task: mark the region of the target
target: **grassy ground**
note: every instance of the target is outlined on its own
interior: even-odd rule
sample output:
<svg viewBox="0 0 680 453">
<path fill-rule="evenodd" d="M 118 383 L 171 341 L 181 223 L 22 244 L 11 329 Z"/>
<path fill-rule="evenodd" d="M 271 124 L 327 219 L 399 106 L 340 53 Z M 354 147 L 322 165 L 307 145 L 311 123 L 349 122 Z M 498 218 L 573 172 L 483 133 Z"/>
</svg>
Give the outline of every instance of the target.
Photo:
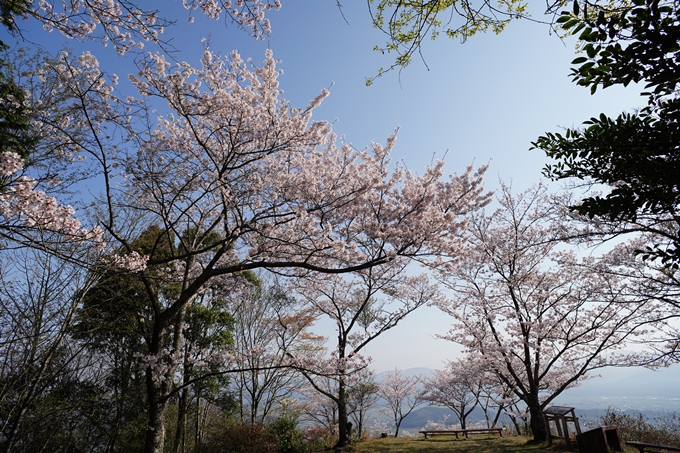
<svg viewBox="0 0 680 453">
<path fill-rule="evenodd" d="M 500 438 L 496 436 L 476 435 L 467 439 L 463 438 L 456 440 L 455 436 L 434 436 L 426 440 L 421 437 L 413 437 L 372 439 L 359 442 L 353 445 L 352 453 L 377 453 L 381 452 L 398 453 L 441 453 L 446 452 L 459 453 L 540 453 L 566 451 L 564 445 L 556 444 L 550 447 L 545 444 L 528 444 L 529 438 L 520 436 Z"/>
</svg>

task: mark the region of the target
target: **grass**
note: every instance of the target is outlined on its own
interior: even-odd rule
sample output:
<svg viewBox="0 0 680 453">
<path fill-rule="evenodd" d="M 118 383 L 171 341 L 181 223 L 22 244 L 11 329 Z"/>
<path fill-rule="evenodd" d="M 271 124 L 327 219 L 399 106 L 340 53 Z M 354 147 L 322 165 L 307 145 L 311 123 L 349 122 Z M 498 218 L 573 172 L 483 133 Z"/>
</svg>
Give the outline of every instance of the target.
<svg viewBox="0 0 680 453">
<path fill-rule="evenodd" d="M 556 443 L 549 447 L 546 443 L 538 444 L 528 443 L 530 438 L 521 436 L 505 437 L 501 438 L 497 436 L 475 435 L 467 439 L 463 438 L 456 440 L 455 436 L 437 436 L 426 439 L 419 437 L 412 437 L 372 439 L 355 443 L 352 448 L 352 453 L 378 453 L 382 452 L 399 453 L 432 453 L 436 452 L 471 453 L 539 453 L 566 451 L 564 444 Z"/>
</svg>

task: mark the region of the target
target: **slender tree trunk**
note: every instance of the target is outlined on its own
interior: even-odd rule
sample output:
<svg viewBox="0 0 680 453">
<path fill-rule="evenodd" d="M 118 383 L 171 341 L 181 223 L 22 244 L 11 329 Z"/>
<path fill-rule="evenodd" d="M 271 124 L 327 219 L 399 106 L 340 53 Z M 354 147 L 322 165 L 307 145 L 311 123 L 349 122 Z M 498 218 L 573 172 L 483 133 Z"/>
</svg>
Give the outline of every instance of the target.
<svg viewBox="0 0 680 453">
<path fill-rule="evenodd" d="M 6 434 L 5 445 L 2 453 L 12 453 L 20 427 L 29 408 L 39 393 L 39 388 L 56 351 L 64 336 L 63 330 L 47 352 L 37 372 L 33 373 L 29 373 L 27 388 L 18 398 L 18 403 L 12 411 L 18 406 L 18 410 L 14 416 L 10 415 L 9 420 L 5 422 L 5 427 L 8 422 L 11 423 L 11 430 Z M 36 357 L 32 352 L 31 356 Z"/>
<path fill-rule="evenodd" d="M 174 444 L 174 453 L 184 453 L 186 445 L 186 436 L 187 414 L 189 406 L 189 389 L 186 387 L 181 391 L 178 403 L 177 423 Z M 188 359 L 190 351 L 188 349 L 185 344 L 184 351 L 183 378 L 184 383 L 188 382 L 191 378 L 191 366 Z"/>
<path fill-rule="evenodd" d="M 250 371 L 251 389 L 249 392 L 251 401 L 250 420 L 250 425 L 255 425 L 257 421 L 257 416 L 259 408 L 259 402 L 257 396 L 259 389 L 259 377 L 257 372 L 253 370 Z"/>
<path fill-rule="evenodd" d="M 347 397 L 344 377 L 340 377 L 338 389 L 338 426 L 339 438 L 335 448 L 344 448 L 348 443 L 349 439 L 347 429 L 348 418 L 347 403 Z"/>
<path fill-rule="evenodd" d="M 357 429 L 358 434 L 358 438 L 361 439 L 363 434 L 364 414 L 364 409 L 362 408 L 359 413 L 358 420 L 358 425 Z"/>
<path fill-rule="evenodd" d="M 193 453 L 198 453 L 200 450 L 201 437 L 200 433 L 201 421 L 201 405 L 200 407 L 201 393 L 199 388 L 196 392 L 196 407 L 195 422 L 194 445 Z"/>
<path fill-rule="evenodd" d="M 21 407 L 18 413 L 10 431 L 7 435 L 5 446 L 2 453 L 11 453 L 13 449 L 14 443 L 18 432 L 19 426 L 27 410 L 28 405 L 24 405 L 26 406 Z"/>
<path fill-rule="evenodd" d="M 399 417 L 398 421 L 395 424 L 395 433 L 394 438 L 397 438 L 399 433 L 401 423 L 403 419 L 403 417 Z"/>
<path fill-rule="evenodd" d="M 486 426 L 487 428 L 491 428 L 491 424 L 488 412 L 488 407 L 485 407 L 484 410 L 484 414 Z"/>
<path fill-rule="evenodd" d="M 186 425 L 187 421 L 188 399 L 188 391 L 185 387 L 181 392 L 178 403 L 177 425 L 176 427 L 174 445 L 174 453 L 184 453 L 185 449 Z"/>
<path fill-rule="evenodd" d="M 463 413 L 462 420 L 462 429 L 465 429 L 466 424 L 466 420 L 467 418 L 477 406 L 477 402 L 471 406 L 469 410 L 465 411 L 465 406 L 462 406 L 462 415 Z"/>
<path fill-rule="evenodd" d="M 505 406 L 501 404 L 500 406 L 499 404 L 498 410 L 497 410 L 492 423 L 491 426 L 491 428 L 495 428 L 501 415 L 503 410 Z"/>
</svg>

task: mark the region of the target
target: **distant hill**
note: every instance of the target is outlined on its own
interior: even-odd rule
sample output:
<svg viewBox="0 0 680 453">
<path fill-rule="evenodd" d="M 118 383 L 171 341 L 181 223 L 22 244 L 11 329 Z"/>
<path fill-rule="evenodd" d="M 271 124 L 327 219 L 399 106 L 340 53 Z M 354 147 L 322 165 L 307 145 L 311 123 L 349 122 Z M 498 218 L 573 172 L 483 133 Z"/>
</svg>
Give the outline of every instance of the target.
<svg viewBox="0 0 680 453">
<path fill-rule="evenodd" d="M 554 403 L 590 409 L 606 408 L 612 406 L 622 409 L 653 410 L 680 410 L 680 365 L 676 365 L 655 371 L 642 368 L 606 369 L 601 372 L 602 377 L 596 377 L 585 381 L 580 386 L 565 391 Z"/>
<path fill-rule="evenodd" d="M 426 377 L 430 377 L 434 375 L 434 370 L 429 368 L 421 367 L 417 367 L 415 368 L 411 368 L 403 370 L 399 370 L 403 375 L 407 376 L 411 376 L 422 375 Z M 394 370 L 388 370 L 376 373 L 376 381 L 381 382 L 387 373 L 394 372 Z"/>
<path fill-rule="evenodd" d="M 655 371 L 641 368 L 604 369 L 599 373 L 603 376 L 586 380 L 580 386 L 564 391 L 552 404 L 574 407 L 583 427 L 596 422 L 608 408 L 614 408 L 622 411 L 634 413 L 638 411 L 651 420 L 665 412 L 680 411 L 680 364 Z M 404 419 L 401 429 L 414 433 L 425 426 L 428 421 L 439 422 L 446 420 L 450 423 L 457 423 L 457 417 L 451 410 L 439 407 L 427 406 L 415 411 Z M 406 376 L 421 375 L 428 377 L 433 376 L 434 370 L 420 367 L 401 370 Z M 368 413 L 368 420 L 381 420 L 388 423 L 390 418 L 376 409 L 382 405 L 379 401 L 376 407 Z M 484 424 L 484 414 L 478 407 L 468 418 L 468 424 Z M 376 374 L 376 381 L 382 381 L 387 371 Z M 511 425 L 509 418 L 501 418 L 501 424 Z"/>
<path fill-rule="evenodd" d="M 586 409 L 605 409 L 611 405 L 623 410 L 627 409 L 646 410 L 671 410 L 680 411 L 680 363 L 655 371 L 639 367 L 631 368 L 608 368 L 600 371 L 601 377 L 594 377 L 583 382 L 579 386 L 565 391 L 555 400 L 554 405 L 563 405 Z M 410 376 L 420 374 L 429 377 L 433 375 L 434 370 L 420 367 L 402 370 L 403 374 Z M 382 381 L 387 371 L 375 374 L 378 382 Z"/>
<path fill-rule="evenodd" d="M 445 408 L 435 407 L 425 407 L 415 411 L 405 418 L 401 425 L 401 429 L 409 431 L 413 434 L 424 427 L 430 421 L 440 421 L 447 420 L 448 423 L 454 424 L 459 421 L 453 412 Z M 591 424 L 595 425 L 601 416 L 606 413 L 606 409 L 581 409 L 577 408 L 575 412 L 580 422 L 581 427 L 585 428 Z M 629 409 L 622 412 L 633 414 L 640 413 L 651 421 L 667 412 L 651 410 L 633 410 Z M 483 413 L 480 409 L 476 409 L 467 419 L 467 423 L 470 425 L 476 424 L 481 425 L 485 424 Z M 511 421 L 505 416 L 500 419 L 499 424 L 511 426 Z"/>
</svg>

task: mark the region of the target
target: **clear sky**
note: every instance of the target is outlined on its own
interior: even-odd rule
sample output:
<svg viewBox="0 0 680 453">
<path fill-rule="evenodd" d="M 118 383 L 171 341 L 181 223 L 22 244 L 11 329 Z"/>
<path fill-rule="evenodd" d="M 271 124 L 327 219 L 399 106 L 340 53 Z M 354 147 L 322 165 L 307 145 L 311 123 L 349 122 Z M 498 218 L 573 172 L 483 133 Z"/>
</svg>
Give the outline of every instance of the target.
<svg viewBox="0 0 680 453">
<path fill-rule="evenodd" d="M 373 140 L 384 142 L 396 127 L 400 128 L 393 158 L 420 172 L 434 157 L 446 159 L 448 172 L 462 172 L 467 164 L 490 164 L 486 187 L 496 189 L 499 179 L 512 183 L 518 191 L 542 180 L 540 171 L 546 160 L 540 151 L 529 151 L 530 142 L 545 132 L 578 125 L 583 121 L 602 112 L 613 115 L 643 104 L 636 88 L 609 88 L 591 97 L 589 90 L 573 85 L 568 77 L 570 61 L 574 58 L 574 41 L 563 42 L 545 26 L 525 21 L 512 23 L 501 35 L 490 34 L 473 37 L 464 44 L 444 38 L 426 43 L 423 52 L 428 68 L 418 60 L 400 74 L 393 72 L 379 79 L 370 87 L 365 86 L 365 78 L 375 75 L 380 66 L 389 66 L 392 56 L 384 57 L 371 49 L 377 44 L 384 44 L 383 34 L 372 27 L 366 4 L 363 0 L 342 0 L 344 19 L 333 0 L 282 0 L 282 9 L 268 14 L 272 24 L 272 36 L 261 42 L 254 42 L 248 33 L 237 30 L 235 26 L 197 16 L 195 24 L 185 23 L 188 16 L 178 0 L 139 1 L 144 7 L 159 8 L 163 14 L 177 19 L 178 24 L 166 32 L 180 52 L 175 58 L 197 64 L 202 52 L 202 38 L 210 39 L 211 50 L 227 53 L 235 49 L 258 65 L 263 60 L 265 48 L 271 47 L 284 72 L 280 79 L 284 95 L 293 105 L 303 107 L 324 88 L 330 88 L 331 94 L 315 112 L 315 118 L 335 121 L 334 130 L 357 148 L 364 148 Z M 377 371 L 415 367 L 439 368 L 446 359 L 455 359 L 457 347 L 433 336 L 445 333 L 449 324 L 447 317 L 435 309 L 423 308 L 368 348 Z M 120 59 L 112 49 L 93 44 L 80 45 L 70 42 L 78 50 L 89 49 L 102 61 L 104 69 L 123 76 L 134 69 L 131 56 Z M 34 24 L 26 23 L 28 40 L 55 51 L 64 40 L 55 33 L 48 35 Z M 542 2 L 536 2 L 539 18 Z"/>
</svg>

